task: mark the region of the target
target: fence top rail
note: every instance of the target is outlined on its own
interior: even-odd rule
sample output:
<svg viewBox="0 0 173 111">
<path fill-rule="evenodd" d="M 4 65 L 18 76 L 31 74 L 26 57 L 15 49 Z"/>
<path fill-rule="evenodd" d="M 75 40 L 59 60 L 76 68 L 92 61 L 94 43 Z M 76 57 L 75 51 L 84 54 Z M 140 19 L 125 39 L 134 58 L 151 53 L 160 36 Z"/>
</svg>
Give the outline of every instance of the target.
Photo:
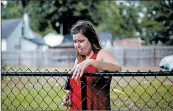
<svg viewBox="0 0 173 111">
<path fill-rule="evenodd" d="M 130 71 L 122 72 L 106 72 L 108 71 L 104 72 L 88 72 L 83 75 L 86 76 L 173 76 L 173 71 L 154 71 L 154 72 L 149 70 L 148 72 L 139 72 L 141 71 L 133 72 L 128 72 Z M 1 74 L 1 76 L 72 76 L 72 74 L 68 74 L 68 72 L 23 72 L 7 71 L 2 71 Z"/>
</svg>

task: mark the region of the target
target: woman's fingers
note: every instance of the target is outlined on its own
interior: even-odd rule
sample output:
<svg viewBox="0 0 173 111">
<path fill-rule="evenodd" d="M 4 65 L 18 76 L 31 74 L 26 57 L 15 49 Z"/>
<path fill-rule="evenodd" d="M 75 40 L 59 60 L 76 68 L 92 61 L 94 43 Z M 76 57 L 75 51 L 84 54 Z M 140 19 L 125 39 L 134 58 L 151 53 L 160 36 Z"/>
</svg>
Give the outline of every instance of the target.
<svg viewBox="0 0 173 111">
<path fill-rule="evenodd" d="M 72 104 L 70 97 L 67 102 L 67 106 L 71 106 Z"/>
<path fill-rule="evenodd" d="M 81 67 L 80 67 L 79 63 L 78 65 L 74 66 L 70 72 L 68 73 L 73 73 L 72 78 L 73 79 L 77 80 L 77 78 L 82 77 L 82 76 L 84 72 L 85 68 Z"/>
<path fill-rule="evenodd" d="M 75 68 L 74 66 L 68 73 L 70 74 L 70 73 L 74 72 Z"/>
<path fill-rule="evenodd" d="M 76 76 L 78 66 L 74 66 L 69 72 L 69 73 L 73 73 L 72 78 L 73 80 Z"/>
<path fill-rule="evenodd" d="M 84 69 L 82 68 L 79 75 L 81 78 L 84 72 Z"/>
<path fill-rule="evenodd" d="M 72 79 L 73 77 L 77 82 L 77 78 L 81 77 L 83 75 L 84 69 L 78 69 L 80 68 L 76 69 L 75 70 L 73 73 Z"/>
<path fill-rule="evenodd" d="M 71 98 L 68 96 L 66 96 L 63 101 L 62 104 L 64 106 L 68 106 L 68 107 L 72 105 Z"/>
<path fill-rule="evenodd" d="M 66 95 L 63 100 L 62 103 L 62 105 L 67 105 L 68 96 Z"/>
<path fill-rule="evenodd" d="M 79 79 L 80 75 L 81 70 L 79 69 L 78 68 L 74 79 L 77 81 L 77 79 L 78 77 Z"/>
<path fill-rule="evenodd" d="M 68 96 L 67 100 L 66 101 L 66 106 L 71 106 L 72 105 L 71 102 L 71 97 Z"/>
<path fill-rule="evenodd" d="M 73 80 L 76 76 L 77 72 L 77 68 L 76 67 L 73 73 L 72 78 Z"/>
</svg>

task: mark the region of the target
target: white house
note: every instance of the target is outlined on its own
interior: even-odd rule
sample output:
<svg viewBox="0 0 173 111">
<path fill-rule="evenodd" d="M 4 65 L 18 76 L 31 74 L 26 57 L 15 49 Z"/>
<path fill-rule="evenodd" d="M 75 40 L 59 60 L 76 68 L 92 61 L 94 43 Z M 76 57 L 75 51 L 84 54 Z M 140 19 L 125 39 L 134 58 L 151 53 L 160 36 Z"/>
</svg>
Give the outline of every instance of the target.
<svg viewBox="0 0 173 111">
<path fill-rule="evenodd" d="M 1 33 L 2 37 L 1 38 L 2 42 L 1 46 L 2 44 L 1 50 L 4 51 L 14 51 L 19 50 L 26 51 L 37 50 L 35 49 L 44 50 L 46 46 L 47 47 L 42 37 L 37 33 L 32 30 L 31 29 L 30 27 L 26 25 L 27 21 L 29 23 L 29 20 L 25 21 L 23 18 L 20 18 L 16 19 L 10 19 L 2 20 L 2 26 L 1 24 L 2 29 Z M 24 29 L 24 34 L 22 34 L 22 25 Z M 25 13 L 24 18 L 29 17 Z M 25 32 L 29 32 L 31 34 L 29 34 Z"/>
</svg>

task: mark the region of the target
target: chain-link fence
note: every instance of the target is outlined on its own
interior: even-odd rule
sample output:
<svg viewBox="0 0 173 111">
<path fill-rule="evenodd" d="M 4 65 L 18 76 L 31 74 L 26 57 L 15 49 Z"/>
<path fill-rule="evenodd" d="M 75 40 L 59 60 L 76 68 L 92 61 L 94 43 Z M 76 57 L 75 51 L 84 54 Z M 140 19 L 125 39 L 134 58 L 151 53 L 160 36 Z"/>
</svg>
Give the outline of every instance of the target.
<svg viewBox="0 0 173 111">
<path fill-rule="evenodd" d="M 77 94 L 79 98 L 76 100 L 83 99 L 81 103 L 76 105 L 80 106 L 82 109 L 86 109 L 89 107 L 96 107 L 98 110 L 100 107 L 113 110 L 173 110 L 173 72 L 165 71 L 154 72 L 150 71 L 146 72 L 131 72 L 127 71 L 125 72 L 105 72 L 85 73 L 85 76 L 81 79 L 80 84 L 81 90 L 79 94 L 75 88 L 71 88 L 74 92 L 73 96 Z M 63 98 L 67 94 L 67 90 L 63 89 L 68 79 L 66 78 L 72 75 L 67 73 L 67 71 L 61 72 L 56 71 L 50 72 L 48 70 L 42 71 L 37 70 L 34 72 L 28 69 L 27 71 L 18 70 L 14 71 L 2 70 L 1 84 L 1 104 L 2 110 L 68 110 L 69 108 L 62 105 Z M 87 81 L 89 81 L 88 77 L 95 78 L 90 88 Z M 91 90 L 93 96 L 87 97 L 90 92 L 86 90 Z M 70 85 L 72 84 L 72 80 L 70 80 Z M 91 106 L 96 104 L 99 106 Z M 99 105 L 95 102 L 98 101 Z M 76 86 L 70 86 L 73 87 L 78 87 Z"/>
</svg>

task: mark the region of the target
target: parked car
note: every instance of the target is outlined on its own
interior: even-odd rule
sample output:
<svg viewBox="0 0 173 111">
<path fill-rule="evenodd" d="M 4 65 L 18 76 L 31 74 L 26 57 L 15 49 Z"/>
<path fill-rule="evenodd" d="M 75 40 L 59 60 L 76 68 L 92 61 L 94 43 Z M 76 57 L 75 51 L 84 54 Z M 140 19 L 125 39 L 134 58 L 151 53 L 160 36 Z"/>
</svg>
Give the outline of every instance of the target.
<svg viewBox="0 0 173 111">
<path fill-rule="evenodd" d="M 171 56 L 166 56 L 163 58 L 161 60 L 159 64 L 160 67 L 163 68 L 164 68 L 170 71 L 173 71 L 173 55 L 169 55 Z"/>
</svg>

